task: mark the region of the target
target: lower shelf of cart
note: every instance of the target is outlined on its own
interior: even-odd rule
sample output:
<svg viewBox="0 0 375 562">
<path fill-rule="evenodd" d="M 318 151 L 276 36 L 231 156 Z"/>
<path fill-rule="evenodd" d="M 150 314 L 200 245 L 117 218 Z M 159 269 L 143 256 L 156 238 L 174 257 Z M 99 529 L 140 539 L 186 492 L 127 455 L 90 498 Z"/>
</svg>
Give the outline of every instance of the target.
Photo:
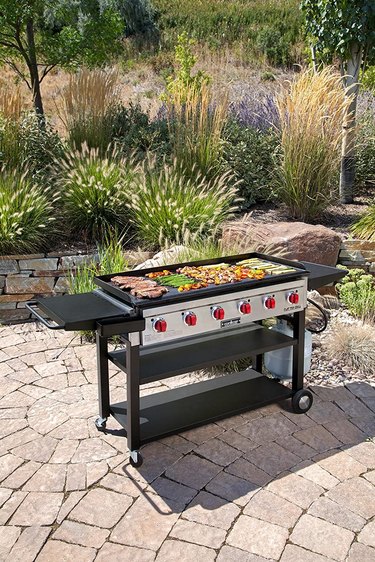
<svg viewBox="0 0 375 562">
<path fill-rule="evenodd" d="M 253 370 L 249 370 L 224 376 L 182 387 L 145 396 L 140 399 L 140 422 L 141 442 L 145 443 L 149 441 L 221 419 L 291 397 L 293 391 L 281 384 Z M 127 430 L 127 401 L 111 405 L 111 415 Z"/>
</svg>

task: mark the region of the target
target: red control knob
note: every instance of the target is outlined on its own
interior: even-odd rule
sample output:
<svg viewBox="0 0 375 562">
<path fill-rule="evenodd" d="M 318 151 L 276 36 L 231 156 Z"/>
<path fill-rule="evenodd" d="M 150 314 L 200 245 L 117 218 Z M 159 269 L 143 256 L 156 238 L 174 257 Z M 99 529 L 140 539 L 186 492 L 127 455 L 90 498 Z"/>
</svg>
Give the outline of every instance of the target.
<svg viewBox="0 0 375 562">
<path fill-rule="evenodd" d="M 276 305 L 276 301 L 274 297 L 267 297 L 264 302 L 264 304 L 265 308 L 270 309 L 275 309 Z"/>
<path fill-rule="evenodd" d="M 184 321 L 186 325 L 191 326 L 195 326 L 197 323 L 197 317 L 195 313 L 191 312 L 187 312 L 184 316 Z"/>
<path fill-rule="evenodd" d="M 166 332 L 167 328 L 167 322 L 162 318 L 158 318 L 154 321 L 153 326 L 154 330 L 157 332 Z"/>
<path fill-rule="evenodd" d="M 299 302 L 299 294 L 295 292 L 291 292 L 293 293 L 289 293 L 288 297 L 288 301 L 292 304 L 298 304 Z"/>
<path fill-rule="evenodd" d="M 245 315 L 251 313 L 251 306 L 249 302 L 243 302 L 245 301 L 241 302 L 240 301 L 238 308 L 240 313 Z"/>
<path fill-rule="evenodd" d="M 223 320 L 225 315 L 224 309 L 222 307 L 218 306 L 217 306 L 212 309 L 212 315 L 215 320 Z"/>
</svg>

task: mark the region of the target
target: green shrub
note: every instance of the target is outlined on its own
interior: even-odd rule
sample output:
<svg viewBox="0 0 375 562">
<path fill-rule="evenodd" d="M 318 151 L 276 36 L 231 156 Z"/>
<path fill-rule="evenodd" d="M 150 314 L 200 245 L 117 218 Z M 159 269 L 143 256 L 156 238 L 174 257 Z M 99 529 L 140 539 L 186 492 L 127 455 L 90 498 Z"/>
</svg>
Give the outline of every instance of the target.
<svg viewBox="0 0 375 562">
<path fill-rule="evenodd" d="M 369 66 L 365 72 L 363 74 L 361 80 L 361 84 L 364 89 L 369 91 L 375 94 L 375 66 L 373 65 L 374 66 Z"/>
<path fill-rule="evenodd" d="M 265 200 L 273 193 L 276 157 L 279 151 L 279 137 L 276 131 L 272 129 L 260 131 L 252 127 L 242 125 L 231 119 L 227 124 L 224 133 L 225 140 L 223 154 L 224 165 L 230 169 L 239 181 L 239 193 L 243 201 L 242 206 L 245 210 L 258 201 Z"/>
<path fill-rule="evenodd" d="M 356 184 L 360 188 L 368 184 L 375 186 L 375 124 L 374 111 L 369 110 L 361 116 L 358 124 L 358 128 L 356 148 Z"/>
<path fill-rule="evenodd" d="M 110 114 L 111 126 L 111 140 L 118 148 L 124 156 L 128 157 L 134 154 L 139 158 L 144 157 L 145 153 L 149 151 L 155 151 L 159 154 L 165 154 L 170 150 L 169 145 L 169 134 L 167 122 L 163 119 L 151 121 L 149 114 L 141 109 L 140 104 L 130 104 L 128 108 L 121 105 L 117 105 L 113 107 Z"/>
<path fill-rule="evenodd" d="M 373 276 L 370 274 L 366 274 L 362 269 L 351 269 L 348 273 L 337 286 L 340 299 L 347 308 L 351 314 L 364 320 L 370 321 L 374 321 L 375 317 L 375 282 Z"/>
<path fill-rule="evenodd" d="M 134 181 L 129 207 L 131 214 L 131 221 L 135 226 L 140 238 L 152 247 L 164 244 L 185 241 L 192 236 L 209 232 L 231 215 L 235 208 L 235 203 L 237 192 L 229 173 L 208 180 L 198 172 L 193 171 L 191 177 L 186 177 L 180 165 L 175 161 L 170 166 L 165 163 L 161 170 L 157 171 L 152 165 L 145 166 L 142 173 Z"/>
<path fill-rule="evenodd" d="M 54 160 L 62 157 L 64 152 L 63 144 L 58 134 L 47 121 L 44 130 L 39 125 L 38 118 L 34 112 L 29 112 L 17 121 L 6 119 L 0 119 L 0 153 L 1 162 L 4 168 L 12 170 L 17 170 L 24 169 L 35 181 L 44 180 Z"/>
<path fill-rule="evenodd" d="M 54 223 L 54 204 L 58 198 L 46 188 L 44 189 L 32 183 L 25 175 L 19 175 L 15 172 L 2 172 L 0 176 L 0 254 L 23 253 L 44 250 L 51 242 L 55 234 Z"/>
<path fill-rule="evenodd" d="M 127 223 L 128 213 L 126 205 L 127 190 L 135 172 L 130 164 L 118 158 L 116 152 L 108 153 L 107 158 L 100 158 L 98 150 L 84 147 L 81 152 L 72 152 L 67 155 L 65 160 L 61 162 L 57 169 L 57 176 L 62 198 L 64 213 L 68 227 L 73 234 L 82 234 L 87 241 L 101 240 L 116 228 L 122 230 Z"/>
<path fill-rule="evenodd" d="M 293 63 L 291 48 L 292 41 L 287 30 L 286 29 L 282 30 L 278 29 L 275 25 L 263 28 L 258 33 L 256 41 L 256 47 L 261 54 L 263 54 L 267 62 L 275 66 L 282 65 L 287 65 Z"/>
<path fill-rule="evenodd" d="M 375 204 L 373 204 L 367 212 L 352 226 L 351 230 L 354 235 L 359 238 L 372 241 L 375 241 Z"/>
</svg>

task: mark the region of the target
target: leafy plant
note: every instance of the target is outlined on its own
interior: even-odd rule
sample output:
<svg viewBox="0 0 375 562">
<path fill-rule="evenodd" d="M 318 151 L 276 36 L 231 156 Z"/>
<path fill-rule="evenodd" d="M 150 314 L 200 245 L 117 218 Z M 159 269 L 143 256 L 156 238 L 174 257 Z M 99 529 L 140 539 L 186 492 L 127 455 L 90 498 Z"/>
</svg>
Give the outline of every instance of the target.
<svg viewBox="0 0 375 562">
<path fill-rule="evenodd" d="M 39 251 L 47 247 L 56 233 L 54 211 L 54 207 L 58 197 L 47 188 L 43 189 L 33 183 L 24 175 L 20 175 L 15 172 L 2 172 L 0 176 L 0 254 L 6 254 Z"/>
<path fill-rule="evenodd" d="M 250 126 L 243 126 L 233 119 L 227 122 L 224 132 L 224 145 L 222 158 L 225 167 L 230 169 L 239 181 L 239 195 L 243 199 L 242 206 L 244 210 L 249 209 L 255 202 L 268 199 L 275 189 L 275 172 L 277 155 L 279 152 L 280 140 L 276 130 L 270 128 L 264 131 L 258 130 Z"/>
<path fill-rule="evenodd" d="M 361 269 L 351 269 L 348 273 L 337 286 L 340 299 L 348 309 L 351 314 L 361 319 L 373 322 L 375 318 L 375 282 L 373 277 L 371 274 L 367 274 Z"/>
<path fill-rule="evenodd" d="M 73 233 L 82 235 L 87 239 L 93 241 L 97 239 L 101 240 L 116 228 L 122 229 L 127 224 L 128 214 L 126 203 L 127 199 L 130 195 L 129 190 L 130 183 L 136 173 L 130 164 L 118 158 L 116 152 L 108 153 L 105 158 L 100 158 L 98 150 L 83 147 L 81 152 L 70 152 L 57 168 L 57 177 L 62 197 L 64 212 L 69 228 Z"/>
<path fill-rule="evenodd" d="M 375 65 L 368 67 L 366 71 L 363 74 L 361 79 L 361 83 L 364 89 L 368 90 L 374 94 L 375 94 Z"/>
<path fill-rule="evenodd" d="M 130 221 L 134 224 L 141 239 L 152 247 L 161 246 L 167 242 L 178 243 L 198 233 L 202 234 L 209 232 L 231 215 L 235 208 L 237 192 L 235 184 L 229 187 L 232 178 L 228 172 L 209 181 L 197 171 L 188 179 L 175 159 L 172 165 L 164 164 L 160 171 L 156 170 L 152 164 L 145 165 L 141 174 L 135 177 L 132 188 L 131 197 L 128 204 L 131 215 Z"/>
<path fill-rule="evenodd" d="M 112 123 L 114 106 L 118 104 L 118 72 L 114 69 L 108 71 L 99 69 L 91 70 L 85 68 L 70 76 L 68 85 L 61 91 L 61 107 L 57 106 L 58 112 L 68 134 L 68 141 L 73 148 L 80 150 L 85 142 L 89 148 L 99 149 L 103 155 L 112 141 Z"/>
<path fill-rule="evenodd" d="M 62 157 L 64 152 L 63 144 L 57 132 L 46 122 L 44 128 L 40 128 L 38 118 L 34 112 L 30 112 L 21 116 L 18 120 L 0 118 L 0 162 L 5 169 L 14 170 L 23 170 L 36 181 L 41 181 L 46 179 L 50 167 L 54 160 Z"/>
<path fill-rule="evenodd" d="M 277 94 L 276 101 L 280 117 L 281 139 L 281 160 L 278 176 L 279 185 L 278 192 L 279 197 L 287 206 L 293 217 L 307 221 L 314 219 L 326 208 L 335 195 L 334 184 L 337 178 L 339 169 L 342 122 L 349 101 L 344 95 L 340 77 L 328 67 L 317 73 L 307 70 L 301 73 L 298 78 L 291 83 L 289 91 L 285 90 Z"/>
<path fill-rule="evenodd" d="M 111 136 L 113 141 L 124 156 L 128 157 L 134 154 L 138 158 L 144 157 L 145 153 L 149 151 L 156 151 L 159 155 L 164 154 L 170 151 L 168 125 L 164 118 L 157 119 L 152 121 L 148 113 L 143 111 L 139 104 L 133 104 L 131 103 L 128 108 L 121 105 L 114 106 L 111 111 Z"/>
<path fill-rule="evenodd" d="M 186 103 L 188 95 L 200 93 L 204 85 L 207 85 L 210 81 L 209 75 L 199 69 L 193 76 L 192 71 L 197 61 L 196 56 L 192 53 L 192 48 L 196 42 L 189 37 L 185 30 L 177 39 L 177 44 L 175 48 L 175 62 L 177 66 L 177 73 L 168 77 L 167 82 L 166 93 L 161 97 L 165 100 L 169 99 L 173 103 L 177 95 L 180 104 Z"/>
<path fill-rule="evenodd" d="M 356 185 L 360 187 L 367 185 L 375 185 L 375 126 L 374 113 L 369 108 L 361 117 L 358 124 L 356 148 Z"/>
<path fill-rule="evenodd" d="M 286 65 L 293 62 L 291 47 L 292 40 L 288 29 L 277 29 L 275 25 L 265 27 L 259 31 L 256 41 L 256 47 L 260 53 L 264 55 L 267 62 L 273 65 Z"/>
</svg>

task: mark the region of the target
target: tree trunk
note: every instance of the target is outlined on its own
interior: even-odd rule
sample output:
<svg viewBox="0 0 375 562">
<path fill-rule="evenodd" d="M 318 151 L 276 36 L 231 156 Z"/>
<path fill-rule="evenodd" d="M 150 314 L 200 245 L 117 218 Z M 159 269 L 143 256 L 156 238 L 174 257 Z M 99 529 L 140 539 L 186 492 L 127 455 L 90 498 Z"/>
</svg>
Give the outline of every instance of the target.
<svg viewBox="0 0 375 562">
<path fill-rule="evenodd" d="M 28 19 L 26 26 L 26 30 L 29 59 L 29 68 L 34 107 L 41 126 L 45 127 L 44 111 L 41 93 L 40 84 L 39 72 L 37 63 L 35 43 L 34 28 L 33 19 Z"/>
<path fill-rule="evenodd" d="M 352 98 L 351 99 L 347 112 L 344 119 L 343 130 L 340 184 L 339 191 L 341 203 L 352 203 L 353 199 L 355 176 L 355 152 L 356 130 L 356 115 L 359 86 L 359 76 L 362 60 L 362 50 L 361 45 L 357 43 L 352 43 L 350 51 L 350 55 L 346 63 L 346 68 L 344 68 L 344 73 L 345 95 Z"/>
</svg>

